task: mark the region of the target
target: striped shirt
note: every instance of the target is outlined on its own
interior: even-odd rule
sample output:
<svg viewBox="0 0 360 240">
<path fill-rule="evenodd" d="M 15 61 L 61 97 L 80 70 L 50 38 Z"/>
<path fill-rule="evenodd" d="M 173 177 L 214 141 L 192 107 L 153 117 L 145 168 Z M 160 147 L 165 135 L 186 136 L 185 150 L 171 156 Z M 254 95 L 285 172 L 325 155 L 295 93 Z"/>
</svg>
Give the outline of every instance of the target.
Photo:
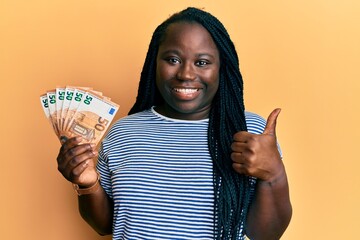
<svg viewBox="0 0 360 240">
<path fill-rule="evenodd" d="M 207 137 L 208 119 L 194 121 L 173 119 L 161 115 L 152 108 L 151 109 L 125 117 L 117 121 L 104 139 L 99 154 L 97 168 L 101 175 L 101 183 L 107 194 L 114 200 L 113 239 L 214 239 L 214 216 L 213 212 L 214 204 L 213 182 L 212 161 L 208 150 Z M 258 134 L 262 133 L 266 123 L 264 119 L 254 113 L 245 112 L 248 132 Z"/>
</svg>

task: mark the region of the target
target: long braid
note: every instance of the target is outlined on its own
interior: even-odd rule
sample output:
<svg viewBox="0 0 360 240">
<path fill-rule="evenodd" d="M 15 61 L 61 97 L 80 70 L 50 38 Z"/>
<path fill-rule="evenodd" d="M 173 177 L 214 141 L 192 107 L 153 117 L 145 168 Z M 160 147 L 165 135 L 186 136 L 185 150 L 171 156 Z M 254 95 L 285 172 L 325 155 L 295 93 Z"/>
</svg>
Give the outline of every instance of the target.
<svg viewBox="0 0 360 240">
<path fill-rule="evenodd" d="M 162 98 L 156 87 L 156 59 L 160 40 L 163 36 L 166 29 L 161 24 L 155 31 L 151 40 L 145 60 L 141 74 L 138 90 L 138 94 L 135 103 L 129 112 L 131 114 L 142 111 L 149 108 L 162 102 Z"/>
<path fill-rule="evenodd" d="M 219 89 L 213 100 L 209 116 L 208 139 L 208 147 L 213 161 L 214 181 L 214 231 L 216 239 L 236 239 L 242 234 L 250 201 L 249 178 L 243 175 L 236 173 L 232 168 L 232 162 L 230 158 L 233 135 L 238 131 L 247 131 L 244 112 L 245 110 L 243 98 L 243 83 L 241 74 L 239 70 L 239 61 L 235 47 L 228 34 L 226 29 L 219 20 L 207 12 L 194 8 L 188 8 L 173 15 L 155 29 L 149 47 L 141 75 L 138 91 L 138 95 L 135 103 L 129 113 L 130 114 L 142 111 L 148 109 L 152 106 L 161 104 L 163 100 L 156 87 L 156 59 L 159 46 L 165 37 L 167 27 L 171 24 L 177 22 L 182 22 L 199 23 L 210 33 L 220 53 Z"/>
</svg>

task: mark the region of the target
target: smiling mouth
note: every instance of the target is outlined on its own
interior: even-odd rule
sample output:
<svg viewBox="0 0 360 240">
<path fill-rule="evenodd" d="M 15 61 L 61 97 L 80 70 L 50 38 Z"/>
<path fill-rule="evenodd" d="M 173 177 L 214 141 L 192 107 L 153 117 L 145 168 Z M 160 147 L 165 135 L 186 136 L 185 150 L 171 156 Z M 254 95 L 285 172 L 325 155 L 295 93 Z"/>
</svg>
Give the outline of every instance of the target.
<svg viewBox="0 0 360 240">
<path fill-rule="evenodd" d="M 200 90 L 201 89 L 195 88 L 173 88 L 174 91 L 179 93 L 190 94 L 194 93 Z"/>
</svg>

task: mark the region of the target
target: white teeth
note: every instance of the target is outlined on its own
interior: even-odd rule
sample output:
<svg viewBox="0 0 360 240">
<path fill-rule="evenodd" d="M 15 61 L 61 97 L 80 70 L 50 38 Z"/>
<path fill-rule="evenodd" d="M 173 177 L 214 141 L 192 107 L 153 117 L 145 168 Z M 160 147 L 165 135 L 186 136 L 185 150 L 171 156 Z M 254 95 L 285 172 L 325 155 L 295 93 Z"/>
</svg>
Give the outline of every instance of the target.
<svg viewBox="0 0 360 240">
<path fill-rule="evenodd" d="M 191 94 L 189 93 L 194 93 L 198 91 L 198 89 L 194 89 L 182 88 L 174 88 L 174 91 L 182 93 Z"/>
</svg>

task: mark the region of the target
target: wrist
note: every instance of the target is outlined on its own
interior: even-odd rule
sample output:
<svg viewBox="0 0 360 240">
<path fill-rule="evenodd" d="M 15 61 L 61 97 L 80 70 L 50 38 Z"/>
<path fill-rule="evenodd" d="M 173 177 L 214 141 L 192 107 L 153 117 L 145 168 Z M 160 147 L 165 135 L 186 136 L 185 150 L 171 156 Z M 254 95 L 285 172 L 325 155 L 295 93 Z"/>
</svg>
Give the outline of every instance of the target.
<svg viewBox="0 0 360 240">
<path fill-rule="evenodd" d="M 97 173 L 97 177 L 96 182 L 92 185 L 88 187 L 80 186 L 77 184 L 73 184 L 73 187 L 75 191 L 78 195 L 79 196 L 92 194 L 96 192 L 99 189 L 100 185 L 100 175 L 98 171 Z"/>
<path fill-rule="evenodd" d="M 275 186 L 280 184 L 284 182 L 287 182 L 287 176 L 284 168 L 283 170 L 279 172 L 279 173 L 272 177 L 266 180 L 264 180 L 258 179 L 258 185 L 271 186 Z"/>
</svg>

